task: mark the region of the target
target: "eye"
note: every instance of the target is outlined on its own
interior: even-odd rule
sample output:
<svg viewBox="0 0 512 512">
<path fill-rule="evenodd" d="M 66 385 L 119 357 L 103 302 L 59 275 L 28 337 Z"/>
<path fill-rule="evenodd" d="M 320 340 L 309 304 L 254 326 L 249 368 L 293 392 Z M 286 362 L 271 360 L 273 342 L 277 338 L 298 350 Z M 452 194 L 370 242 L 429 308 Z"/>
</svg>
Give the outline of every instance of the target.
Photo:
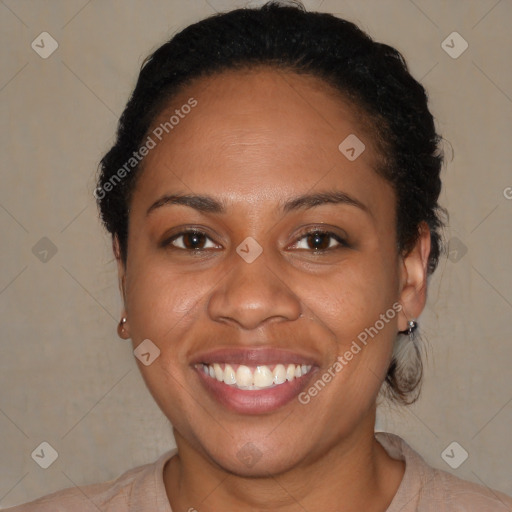
<svg viewBox="0 0 512 512">
<path fill-rule="evenodd" d="M 316 253 L 319 253 L 350 246 L 345 240 L 335 233 L 327 231 L 323 231 L 318 229 L 314 229 L 302 235 L 301 237 L 297 239 L 297 243 L 304 241 L 302 247 L 297 247 L 300 249 L 310 250 Z"/>
<path fill-rule="evenodd" d="M 200 251 L 213 248 L 218 248 L 204 232 L 197 230 L 186 230 L 181 232 L 180 232 L 165 240 L 161 245 L 165 247 L 170 246 L 174 248 L 191 251 Z M 209 246 L 205 245 L 209 239 L 212 244 Z"/>
</svg>

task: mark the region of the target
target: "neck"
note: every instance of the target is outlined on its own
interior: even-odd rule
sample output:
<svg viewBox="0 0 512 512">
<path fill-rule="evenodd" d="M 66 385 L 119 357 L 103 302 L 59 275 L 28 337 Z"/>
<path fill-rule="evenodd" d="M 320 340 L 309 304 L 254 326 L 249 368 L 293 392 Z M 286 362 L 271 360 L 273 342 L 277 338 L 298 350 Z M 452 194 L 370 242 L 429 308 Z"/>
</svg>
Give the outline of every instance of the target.
<svg viewBox="0 0 512 512">
<path fill-rule="evenodd" d="M 383 512 L 387 509 L 401 482 L 405 467 L 404 463 L 391 458 L 374 437 L 375 408 L 365 422 L 312 463 L 292 468 L 282 474 L 256 478 L 239 476 L 224 470 L 192 447 L 179 433 L 175 432 L 178 454 L 164 467 L 164 481 L 168 497 L 173 510 L 197 510 L 203 512 L 211 512 L 221 510 L 231 510 L 295 512 L 329 510 L 340 512 L 358 512 L 362 510 L 369 512 Z"/>
</svg>

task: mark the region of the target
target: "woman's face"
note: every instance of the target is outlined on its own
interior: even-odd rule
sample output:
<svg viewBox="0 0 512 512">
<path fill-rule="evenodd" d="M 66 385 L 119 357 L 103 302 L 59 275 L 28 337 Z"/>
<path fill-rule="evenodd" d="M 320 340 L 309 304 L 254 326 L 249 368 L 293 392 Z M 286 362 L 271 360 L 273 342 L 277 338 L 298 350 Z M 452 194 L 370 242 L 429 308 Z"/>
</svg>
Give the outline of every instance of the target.
<svg viewBox="0 0 512 512">
<path fill-rule="evenodd" d="M 149 390 L 174 427 L 178 442 L 230 471 L 247 475 L 275 474 L 317 458 L 342 441 L 373 433 L 376 396 L 386 373 L 397 331 L 406 329 L 406 320 L 418 316 L 424 304 L 424 272 L 429 248 L 428 235 L 421 238 L 421 247 L 404 260 L 396 253 L 396 197 L 390 184 L 375 173 L 377 150 L 358 113 L 318 78 L 263 69 L 246 72 L 227 72 L 197 81 L 180 93 L 154 123 L 153 130 L 180 110 L 179 120 L 160 141 L 152 134 L 157 146 L 150 150 L 131 202 L 127 267 L 118 262 L 123 285 L 128 332 L 135 348 L 144 341 L 142 362 L 137 361 Z M 189 196 L 188 204 L 162 199 L 167 196 Z M 192 109 L 182 108 L 192 98 L 198 102 Z M 199 234 L 181 234 L 194 228 Z"/>
</svg>

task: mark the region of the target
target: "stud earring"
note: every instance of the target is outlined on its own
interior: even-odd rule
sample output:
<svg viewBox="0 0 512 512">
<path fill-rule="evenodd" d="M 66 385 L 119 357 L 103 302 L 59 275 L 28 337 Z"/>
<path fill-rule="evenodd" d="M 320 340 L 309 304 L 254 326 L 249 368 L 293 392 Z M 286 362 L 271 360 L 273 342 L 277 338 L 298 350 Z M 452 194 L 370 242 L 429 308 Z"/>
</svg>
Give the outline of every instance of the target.
<svg viewBox="0 0 512 512">
<path fill-rule="evenodd" d="M 408 323 L 408 326 L 407 333 L 409 336 L 410 341 L 414 341 L 414 332 L 417 328 L 418 327 L 418 323 L 414 320 L 410 320 Z"/>
<path fill-rule="evenodd" d="M 405 334 L 409 336 L 410 341 L 414 341 L 414 333 L 418 326 L 418 322 L 414 320 L 409 320 L 407 325 L 409 325 L 407 329 L 403 331 L 397 331 L 401 334 Z"/>
<path fill-rule="evenodd" d="M 117 327 L 118 336 L 123 339 L 123 335 L 125 332 L 124 324 L 127 322 L 127 318 L 126 317 L 122 317 Z"/>
</svg>

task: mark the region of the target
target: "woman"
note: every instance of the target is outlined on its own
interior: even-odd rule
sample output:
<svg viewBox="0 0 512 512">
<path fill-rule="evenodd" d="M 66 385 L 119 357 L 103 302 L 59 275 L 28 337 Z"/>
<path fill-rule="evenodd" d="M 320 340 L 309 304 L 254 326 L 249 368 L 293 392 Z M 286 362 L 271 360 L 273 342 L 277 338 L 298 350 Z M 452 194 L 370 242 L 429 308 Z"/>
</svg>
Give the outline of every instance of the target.
<svg viewBox="0 0 512 512">
<path fill-rule="evenodd" d="M 417 320 L 425 305 L 428 278 L 436 268 L 441 249 L 442 208 L 438 205 L 442 159 L 440 142 L 423 87 L 412 78 L 402 57 L 394 48 L 373 41 L 353 24 L 327 14 L 307 13 L 299 6 L 267 5 L 259 9 L 238 10 L 208 18 L 183 30 L 148 58 L 120 121 L 116 143 L 102 160 L 96 195 L 103 222 L 112 236 L 124 308 L 118 331 L 122 338 L 132 340 L 139 367 L 152 395 L 173 426 L 177 447 L 151 464 L 132 469 L 114 481 L 57 492 L 11 511 L 89 510 L 114 511 L 363 511 L 375 512 L 512 510 L 512 498 L 429 467 L 403 440 L 394 434 L 374 433 L 377 398 L 381 392 L 401 404 L 413 403 L 419 393 L 422 366 L 416 337 Z"/>
</svg>

